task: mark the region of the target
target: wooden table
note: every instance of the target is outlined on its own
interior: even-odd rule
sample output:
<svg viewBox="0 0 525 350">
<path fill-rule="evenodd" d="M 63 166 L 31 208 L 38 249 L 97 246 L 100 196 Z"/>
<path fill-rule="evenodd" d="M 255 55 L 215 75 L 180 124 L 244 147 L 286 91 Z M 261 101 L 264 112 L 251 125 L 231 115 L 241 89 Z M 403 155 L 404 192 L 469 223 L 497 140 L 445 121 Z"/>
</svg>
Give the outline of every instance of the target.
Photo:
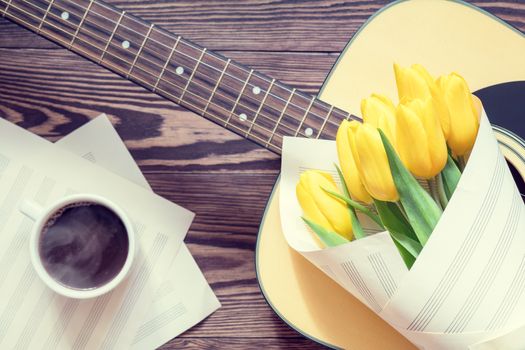
<svg viewBox="0 0 525 350">
<path fill-rule="evenodd" d="M 198 349 L 316 349 L 320 346 L 302 337 L 282 322 L 266 303 L 259 289 L 255 275 L 254 254 L 257 232 L 267 199 L 278 174 L 280 162 L 277 156 L 167 101 L 0 17 L 0 115 L 50 140 L 56 140 L 103 112 L 107 113 L 156 192 L 195 212 L 197 216 L 185 240 L 222 304 L 222 308 L 202 323 L 164 346 L 165 349 L 193 348 Z M 343 1 L 339 0 L 298 1 L 290 0 L 150 0 L 144 1 L 114 0 L 109 2 L 219 52 L 292 85 L 315 94 L 345 44 L 370 15 L 388 2 L 384 0 Z M 525 3 L 521 0 L 478 0 L 475 4 L 499 16 L 525 32 Z"/>
</svg>

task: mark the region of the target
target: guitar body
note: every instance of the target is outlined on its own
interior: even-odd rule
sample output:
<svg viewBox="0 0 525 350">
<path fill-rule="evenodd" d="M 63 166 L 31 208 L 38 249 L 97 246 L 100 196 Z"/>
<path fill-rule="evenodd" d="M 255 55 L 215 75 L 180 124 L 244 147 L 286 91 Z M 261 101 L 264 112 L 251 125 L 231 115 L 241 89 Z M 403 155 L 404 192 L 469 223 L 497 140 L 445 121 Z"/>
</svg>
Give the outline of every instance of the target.
<svg viewBox="0 0 525 350">
<path fill-rule="evenodd" d="M 523 122 L 517 119 L 525 108 L 525 35 L 492 15 L 465 3 L 434 0 L 430 1 L 402 1 L 394 3 L 375 14 L 355 35 L 344 50 L 325 83 L 320 95 L 321 99 L 359 116 L 360 99 L 374 92 L 380 92 L 396 98 L 392 65 L 394 61 L 406 66 L 415 63 L 422 63 L 435 75 L 457 70 L 465 76 L 473 91 L 482 90 L 480 94 L 492 123 L 511 129 Z M 371 349 L 408 349 L 415 348 L 405 338 L 300 255 L 288 247 L 281 230 L 278 196 L 279 186 L 278 182 L 271 196 L 259 232 L 256 263 L 260 286 L 269 304 L 285 322 L 302 334 L 320 343 L 334 348 Z M 516 176 L 525 176 L 525 148 L 520 138 L 496 129 L 504 153 L 515 169 Z M 513 95 L 514 108 L 506 109 L 504 115 L 497 113 L 497 108 L 508 101 L 494 104 L 494 98 L 504 98 Z M 521 81 L 495 90 L 492 95 L 489 87 L 503 83 Z M 523 130 L 513 130 L 524 138 Z"/>
</svg>

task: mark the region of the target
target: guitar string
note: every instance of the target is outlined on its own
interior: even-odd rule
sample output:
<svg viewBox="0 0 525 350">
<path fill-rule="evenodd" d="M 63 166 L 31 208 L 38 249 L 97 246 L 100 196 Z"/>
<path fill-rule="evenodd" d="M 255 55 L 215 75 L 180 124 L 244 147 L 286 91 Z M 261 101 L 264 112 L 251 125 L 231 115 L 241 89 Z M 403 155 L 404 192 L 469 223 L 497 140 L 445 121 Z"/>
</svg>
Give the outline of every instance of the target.
<svg viewBox="0 0 525 350">
<path fill-rule="evenodd" d="M 339 124 L 329 120 L 331 114 L 329 114 L 325 117 L 319 115 L 313 111 L 309 111 L 309 115 L 314 116 L 321 119 L 325 125 L 339 126 Z M 333 111 L 333 107 L 316 98 L 319 105 L 328 112 Z M 89 12 L 106 20 L 110 23 L 118 23 L 92 9 Z M 119 27 L 124 28 L 144 38 L 144 35 L 129 27 L 120 23 Z M 195 46 L 189 41 L 183 39 L 180 43 L 197 50 L 203 50 Z M 93 1 L 97 4 L 107 9 L 110 9 L 113 13 L 120 14 L 118 11 L 101 2 Z M 181 51 L 176 50 L 174 51 L 194 61 L 198 61 L 197 59 Z M 206 51 L 206 54 L 224 62 L 224 59 L 212 52 Z M 283 102 L 286 102 L 286 99 L 274 94 L 270 92 L 267 94 Z M 290 101 L 289 105 L 295 107 L 304 112 L 308 110 Z M 244 84 L 243 80 L 227 72 L 224 74 Z M 84 10 L 88 9 L 70 0 L 66 0 L 72 5 Z M 149 37 L 148 41 L 155 42 L 164 47 L 169 49 L 169 47 L 161 42 Z M 299 97 L 308 102 L 309 102 L 311 98 L 302 94 L 295 94 L 295 96 Z M 200 63 L 218 72 L 222 70 L 204 62 Z M 127 18 L 144 26 L 144 23 L 141 22 L 133 16 L 128 16 Z M 268 83 L 271 82 L 264 77 L 256 73 L 257 78 L 265 82 Z M 237 64 L 237 66 L 243 73 L 250 73 L 243 66 Z M 284 85 L 279 85 L 280 88 L 288 92 L 292 93 L 293 89 L 291 90 Z M 168 38 L 173 39 L 171 35 L 157 30 L 157 32 Z M 349 113 L 338 109 L 344 114 L 343 118 L 348 119 L 351 117 Z M 260 88 L 250 82 L 246 85 L 257 88 Z M 268 107 L 278 112 L 281 112 L 270 106 Z M 266 92 L 266 89 L 260 89 L 261 92 Z M 296 121 L 298 120 L 292 117 Z M 105 30 L 109 29 L 103 28 Z"/>
<path fill-rule="evenodd" d="M 21 18 L 14 15 L 10 12 L 3 11 L 3 15 L 10 17 L 25 25 L 26 27 L 31 28 L 36 31 L 38 27 L 29 23 Z M 9 8 L 15 9 L 39 20 L 40 18 L 14 4 L 8 0 L 0 0 L 3 4 L 9 4 Z M 221 118 L 209 113 L 189 102 L 185 101 L 180 101 L 190 106 L 195 110 L 201 112 L 205 112 L 221 124 L 225 123 Z M 69 44 L 62 39 L 42 30 L 40 32 L 45 34 L 52 38 L 55 41 L 64 45 Z M 81 49 L 77 47 L 76 50 L 93 60 L 98 59 L 93 54 Z M 264 145 L 267 144 L 267 140 L 252 134 L 248 135 L 259 141 L 265 148 L 270 148 Z M 246 130 L 240 128 L 232 124 L 227 124 L 233 129 L 238 131 L 242 135 L 246 135 Z M 113 70 L 122 74 L 126 74 L 126 71 L 107 63 Z M 152 84 L 130 74 L 130 76 L 144 84 L 153 88 Z M 175 99 L 179 99 L 170 93 L 157 87 L 157 91 L 160 91 L 169 96 Z M 271 142 L 267 145 L 274 147 L 276 150 L 281 151 L 281 147 Z M 55 27 L 58 31 L 70 34 L 48 22 L 43 21 L 51 26 Z M 221 106 L 214 103 L 209 103 L 221 109 L 226 110 Z M 187 92 L 201 99 L 204 99 L 188 90 Z M 86 42 L 87 44 L 96 48 L 101 49 L 90 43 Z M 270 132 L 270 130 L 257 126 L 266 131 Z M 84 41 L 80 37 L 76 40 Z M 283 137 L 277 134 L 276 136 Z"/>
<path fill-rule="evenodd" d="M 282 123 L 277 123 L 277 119 L 266 115 L 261 111 L 256 115 L 263 117 L 281 127 L 286 129 L 295 135 L 297 129 Z M 216 88 L 214 96 L 219 96 L 230 102 L 236 102 L 235 98 L 232 98 L 222 93 Z M 105 41 L 106 39 L 86 28 L 82 28 L 82 33 L 88 33 L 95 38 Z M 202 87 L 207 92 L 213 92 L 214 88 L 210 88 L 204 84 L 194 80 L 192 83 Z M 256 110 L 242 103 L 241 99 L 236 106 L 242 107 L 247 111 L 256 113 Z M 117 58 L 126 63 L 131 64 L 130 62 L 120 56 L 110 52 L 107 52 L 107 48 L 105 48 L 105 53 Z M 137 68 L 145 72 L 154 77 L 155 77 L 155 73 L 151 72 L 140 65 L 133 65 L 134 68 Z M 168 80 L 162 78 L 158 80 L 169 84 L 179 89 L 183 89 L 182 87 Z M 163 68 L 162 66 L 151 60 L 145 57 L 140 57 L 157 68 Z M 25 0 L 21 0 L 40 10 L 45 11 L 45 9 Z M 102 27 L 86 18 L 84 22 L 88 22 L 104 30 L 109 30 Z M 47 16 L 58 19 L 61 19 L 61 17 L 51 12 L 49 12 Z M 117 48 L 120 46 L 114 44 L 112 39 L 108 47 Z M 167 67 L 164 68 L 164 72 L 170 72 L 174 74 L 178 74 Z M 259 124 L 255 123 L 255 119 L 247 122 L 256 126 L 261 127 Z M 60 6 L 55 3 L 54 7 L 63 10 L 69 10 Z M 299 131 L 297 135 L 308 137 L 304 133 L 304 131 Z M 296 122 L 299 123 L 299 120 L 290 115 L 287 116 Z M 76 17 L 81 15 L 73 12 L 72 12 Z M 283 136 L 274 133 L 275 136 Z M 253 99 L 253 101 L 258 102 L 257 100 Z M 186 67 L 190 71 L 190 67 Z"/>
<path fill-rule="evenodd" d="M 263 129 L 263 130 L 274 134 L 274 137 L 283 137 L 283 135 L 273 133 L 272 131 L 268 129 L 257 124 L 251 123 L 249 122 L 245 124 L 253 124 L 259 128 Z M 110 52 L 105 52 L 109 55 L 113 56 L 123 62 L 130 64 L 130 62 L 123 58 Z M 101 48 L 80 38 L 77 37 L 77 40 L 84 42 L 96 49 L 101 50 Z M 182 87 L 164 79 L 159 79 L 162 81 L 182 90 Z M 155 74 L 139 66 L 134 66 L 137 68 L 149 74 L 154 77 Z M 72 35 L 68 31 L 62 30 L 49 22 L 45 21 L 46 23 L 63 32 Z M 209 101 L 204 98 L 190 91 L 186 93 L 190 93 L 201 99 L 205 102 Z M 210 104 L 214 105 L 229 113 L 229 111 L 216 103 L 210 102 Z M 207 89 L 203 84 L 198 84 L 205 88 L 207 92 L 211 92 L 213 89 Z M 168 94 L 175 99 L 182 101 L 183 100 L 171 94 Z M 287 129 L 291 131 L 296 130 L 284 125 L 279 125 L 287 128 Z M 266 116 L 261 114 L 261 115 L 274 122 L 276 121 L 271 118 Z M 207 112 L 203 109 L 196 108 L 197 111 L 202 112 Z M 52 13 L 47 14 L 57 18 L 59 17 Z M 254 110 L 244 105 L 249 111 L 254 111 Z M 101 38 L 95 34 L 90 32 L 93 36 Z M 22 11 L 27 14 L 29 13 L 21 9 L 18 10 Z M 149 85 L 153 87 L 153 84 L 146 82 Z M 157 88 L 165 93 L 168 93 L 161 89 Z M 33 4 L 29 3 L 31 6 L 37 6 Z M 228 99 L 228 96 L 222 96 Z M 238 105 L 243 106 L 240 102 Z M 245 129 L 242 133 L 246 133 Z M 26 3 L 28 1 L 22 0 Z M 135 79 L 137 77 L 131 76 Z M 42 10 L 42 8 L 36 7 Z M 40 18 L 36 16 L 32 17 Z M 193 83 L 197 83 L 194 80 Z M 217 92 L 216 95 L 220 95 Z M 233 101 L 231 98 L 229 101 Z M 223 123 L 225 121 L 221 119 Z M 238 115 L 233 113 L 231 114 Z M 123 70 L 121 72 L 125 72 Z M 220 117 L 216 117 L 217 119 Z M 209 112 L 206 113 L 210 114 Z"/>
<path fill-rule="evenodd" d="M 104 3 L 93 0 L 92 2 L 109 10 L 116 14 L 121 14 L 120 10 L 115 9 Z M 103 15 L 92 9 L 89 12 L 102 18 L 115 25 L 117 22 Z M 337 127 L 338 124 L 328 120 L 329 116 L 324 117 L 312 112 L 310 114 L 323 120 L 327 120 L 327 123 Z M 197 50 L 203 50 L 187 40 L 182 40 L 183 44 L 188 46 Z M 147 26 L 133 16 L 128 16 L 127 18 L 141 25 L 146 29 L 150 27 Z M 127 26 L 120 24 L 120 27 L 124 28 L 144 38 L 144 35 Z M 65 0 L 69 3 L 85 11 L 87 10 L 87 8 L 70 0 Z M 152 38 L 148 39 L 171 50 L 170 47 Z M 295 94 L 306 101 L 310 102 L 310 97 L 299 94 Z M 243 80 L 226 72 L 226 75 L 243 83 Z M 287 100 L 268 92 L 269 95 L 284 102 Z M 168 38 L 172 39 L 171 34 L 167 34 L 162 31 L 156 31 Z M 182 52 L 178 52 L 183 55 L 197 62 L 197 59 Z M 290 105 L 298 108 L 306 112 L 306 109 L 291 102 Z M 264 77 L 257 74 L 257 77 L 267 83 L 271 82 Z M 205 63 L 201 63 L 213 69 L 220 72 L 220 69 Z M 291 93 L 293 91 L 286 87 L 287 86 L 280 85 L 281 88 L 286 91 Z M 245 73 L 250 73 L 241 65 L 237 66 Z M 322 105 L 327 111 L 332 107 L 328 104 Z M 345 115 L 345 119 L 349 118 L 350 114 L 341 110 Z M 256 87 L 258 86 L 248 83 L 248 86 Z M 218 59 L 223 60 L 222 58 L 214 54 Z M 261 92 L 265 92 L 267 91 L 261 88 Z M 213 53 L 207 52 L 210 56 Z M 318 100 L 320 103 L 325 103 L 319 100 Z"/>
</svg>

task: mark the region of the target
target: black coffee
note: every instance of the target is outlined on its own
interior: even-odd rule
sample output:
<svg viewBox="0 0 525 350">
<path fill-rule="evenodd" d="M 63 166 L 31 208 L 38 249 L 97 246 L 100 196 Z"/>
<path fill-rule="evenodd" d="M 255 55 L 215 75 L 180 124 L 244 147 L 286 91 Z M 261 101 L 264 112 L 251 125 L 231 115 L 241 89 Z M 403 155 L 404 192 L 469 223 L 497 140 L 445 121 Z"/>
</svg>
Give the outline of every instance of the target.
<svg viewBox="0 0 525 350">
<path fill-rule="evenodd" d="M 45 269 L 54 279 L 65 286 L 77 289 L 89 289 L 96 288 L 105 284 L 114 278 L 121 270 L 126 260 L 129 246 L 127 231 L 124 224 L 118 215 L 105 206 L 93 203 L 78 203 L 64 207 L 49 219 L 45 226 L 39 242 L 39 251 Z"/>
</svg>

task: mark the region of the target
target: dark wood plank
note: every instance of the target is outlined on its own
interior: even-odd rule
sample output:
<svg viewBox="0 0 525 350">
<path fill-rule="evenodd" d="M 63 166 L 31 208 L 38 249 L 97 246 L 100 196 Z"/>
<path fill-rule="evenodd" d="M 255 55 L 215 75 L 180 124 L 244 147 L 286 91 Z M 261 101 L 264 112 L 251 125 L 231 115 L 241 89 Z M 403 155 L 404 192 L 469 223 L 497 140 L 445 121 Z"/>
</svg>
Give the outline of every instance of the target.
<svg viewBox="0 0 525 350">
<path fill-rule="evenodd" d="M 217 50 L 334 52 L 340 52 L 351 36 L 368 17 L 391 1 L 385 0 L 369 0 L 351 1 L 333 0 L 311 1 L 279 0 L 228 0 L 218 1 L 196 0 L 165 1 L 151 0 L 146 1 L 108 0 L 113 4 L 164 27 L 173 32 L 184 36 L 210 49 Z M 518 0 L 477 0 L 472 3 L 496 15 L 523 31 L 525 30 L 525 2 Z M 56 47 L 55 45 L 21 30 L 16 26 L 5 20 L 0 20 L 0 47 Z"/>
<path fill-rule="evenodd" d="M 320 349 L 320 345 L 299 336 L 276 316 L 262 297 L 255 277 L 254 252 L 258 228 L 268 196 L 279 171 L 280 162 L 277 156 L 73 54 L 5 20 L 0 18 L 0 115 L 53 141 L 103 112 L 107 113 L 156 192 L 196 212 L 197 216 L 186 239 L 191 251 L 223 305 L 220 310 L 196 327 L 165 345 L 164 349 Z M 112 0 L 110 2 L 208 47 L 294 86 L 315 93 L 349 38 L 368 17 L 388 1 L 384 0 L 343 1 L 339 0 L 302 1 L 284 0 L 178 0 L 150 1 Z M 479 0 L 474 3 L 505 19 L 520 29 L 525 31 L 525 2 L 512 0 L 497 1 Z"/>
<path fill-rule="evenodd" d="M 221 349 L 236 350 L 259 349 L 271 350 L 284 349 L 290 350 L 319 349 L 324 349 L 324 347 L 320 345 L 315 345 L 310 341 L 304 338 L 292 338 L 284 340 L 261 338 L 254 339 L 238 338 L 218 339 L 196 338 L 188 338 L 179 338 L 174 340 L 164 347 L 164 349 L 203 349 L 214 350 Z"/>
<path fill-rule="evenodd" d="M 215 339 L 202 338 L 183 338 L 175 339 L 163 348 L 164 350 L 179 349 L 211 349 L 209 350 L 222 349 L 236 350 L 257 349 L 273 350 L 282 349 L 292 350 L 317 349 L 324 349 L 325 347 L 318 345 L 314 345 L 310 340 L 303 338 L 270 339 L 264 338 L 251 339 L 241 338 Z"/>
</svg>

